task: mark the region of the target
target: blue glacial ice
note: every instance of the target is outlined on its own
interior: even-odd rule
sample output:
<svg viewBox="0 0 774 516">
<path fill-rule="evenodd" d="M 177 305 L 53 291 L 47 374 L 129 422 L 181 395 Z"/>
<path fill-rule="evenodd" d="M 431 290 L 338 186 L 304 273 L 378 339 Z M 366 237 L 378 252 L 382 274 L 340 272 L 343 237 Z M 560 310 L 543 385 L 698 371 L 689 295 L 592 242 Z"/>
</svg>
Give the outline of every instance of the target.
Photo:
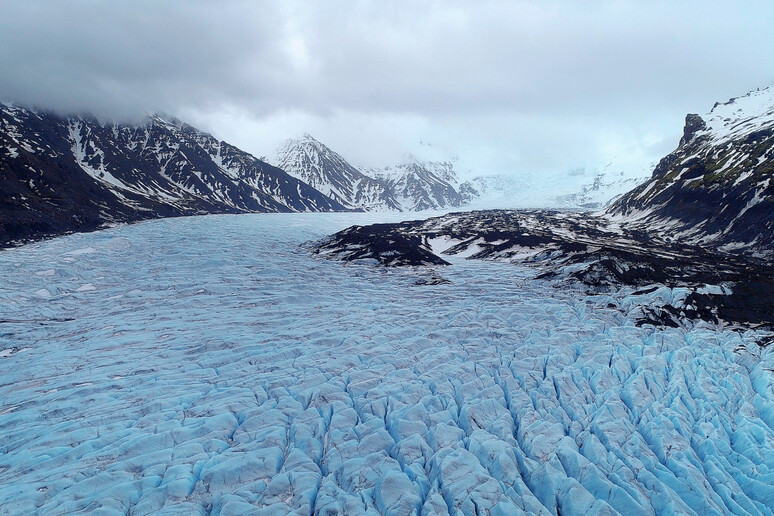
<svg viewBox="0 0 774 516">
<path fill-rule="evenodd" d="M 531 279 L 535 272 L 521 266 L 462 260 L 437 271 L 452 283 L 418 286 L 416 280 L 432 271 L 347 265 L 313 257 L 300 244 L 357 223 L 375 221 L 373 213 L 216 216 L 157 221 L 55 239 L 0 252 L 0 514 L 311 514 L 772 514 L 774 505 L 774 354 L 756 345 L 759 334 L 700 324 L 689 329 L 637 328 L 628 314 L 607 306 L 611 296 L 592 296 Z M 635 309 L 633 300 L 617 299 L 617 305 Z"/>
</svg>

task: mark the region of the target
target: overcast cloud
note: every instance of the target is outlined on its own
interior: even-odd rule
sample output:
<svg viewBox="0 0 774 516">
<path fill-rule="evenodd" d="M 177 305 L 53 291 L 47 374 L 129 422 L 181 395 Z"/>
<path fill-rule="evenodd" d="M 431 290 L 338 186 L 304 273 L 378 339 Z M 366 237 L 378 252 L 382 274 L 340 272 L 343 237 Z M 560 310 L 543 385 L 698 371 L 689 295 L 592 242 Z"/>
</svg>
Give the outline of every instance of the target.
<svg viewBox="0 0 774 516">
<path fill-rule="evenodd" d="M 231 2 L 175 1 L 0 1 L 0 98 L 66 112 L 92 112 L 102 117 L 133 119 L 148 111 L 169 112 L 257 155 L 267 154 L 284 139 L 308 131 L 359 165 L 376 166 L 394 160 L 423 140 L 448 148 L 480 173 L 561 170 L 602 163 L 613 155 L 643 160 L 659 158 L 676 146 L 686 112 L 707 112 L 714 102 L 774 83 L 774 2 L 768 1 L 520 1 L 508 2 L 324 1 Z"/>
</svg>

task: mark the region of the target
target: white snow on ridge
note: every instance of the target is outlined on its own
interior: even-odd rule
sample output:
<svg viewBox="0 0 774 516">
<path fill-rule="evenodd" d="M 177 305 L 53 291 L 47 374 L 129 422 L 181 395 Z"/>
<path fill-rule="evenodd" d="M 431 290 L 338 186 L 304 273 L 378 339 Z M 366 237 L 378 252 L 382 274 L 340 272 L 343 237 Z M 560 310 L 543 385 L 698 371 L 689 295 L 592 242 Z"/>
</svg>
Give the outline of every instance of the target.
<svg viewBox="0 0 774 516">
<path fill-rule="evenodd" d="M 523 173 L 511 175 L 496 175 L 476 177 L 470 180 L 473 187 L 480 193 L 480 197 L 470 204 L 473 209 L 489 209 L 493 208 L 516 209 L 546 208 L 573 209 L 587 209 L 602 208 L 625 193 L 648 180 L 651 176 L 655 164 L 644 159 L 614 157 L 607 164 L 598 167 L 580 168 L 574 170 L 542 173 Z"/>
<path fill-rule="evenodd" d="M 451 284 L 416 287 L 416 277 L 430 272 L 349 266 L 312 257 L 297 245 L 350 225 L 375 221 L 374 214 L 273 214 L 168 219 L 61 238 L 0 253 L 2 330 L 0 338 L 0 514 L 59 513 L 147 514 L 156 511 L 183 514 L 365 514 L 772 514 L 774 496 L 774 352 L 754 344 L 760 333 L 739 333 L 707 326 L 684 329 L 637 328 L 627 314 L 606 307 L 610 296 L 592 297 L 532 280 L 533 270 L 497 263 L 463 261 L 438 270 Z M 31 296 L 39 288 L 69 293 L 86 284 L 100 285 L 87 296 L 56 296 L 47 301 Z M 672 302 L 683 293 L 662 287 L 651 296 Z M 70 252 L 89 248 L 70 264 L 58 259 Z M 637 297 L 623 297 L 619 305 L 637 307 Z M 34 272 L 56 268 L 56 276 L 37 276 Z"/>
<path fill-rule="evenodd" d="M 753 91 L 744 96 L 731 99 L 725 103 L 717 103 L 710 112 L 702 117 L 707 125 L 707 129 L 712 135 L 714 145 L 719 145 L 728 140 L 737 139 L 746 134 L 769 126 L 774 125 L 774 85 L 766 88 Z"/>
</svg>

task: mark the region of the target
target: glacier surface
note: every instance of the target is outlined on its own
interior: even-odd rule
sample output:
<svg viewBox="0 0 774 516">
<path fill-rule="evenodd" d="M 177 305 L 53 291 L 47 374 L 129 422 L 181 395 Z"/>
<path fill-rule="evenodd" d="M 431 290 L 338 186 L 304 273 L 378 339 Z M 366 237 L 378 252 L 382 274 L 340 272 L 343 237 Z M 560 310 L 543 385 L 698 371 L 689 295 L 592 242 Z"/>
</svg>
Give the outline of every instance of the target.
<svg viewBox="0 0 774 516">
<path fill-rule="evenodd" d="M 301 244 L 357 223 L 369 223 L 401 214 L 269 214 L 168 219 L 69 236 L 0 252 L 0 514 L 286 514 L 772 514 L 774 505 L 774 354 L 757 344 L 761 334 L 700 325 L 688 329 L 636 327 L 627 313 L 609 307 L 610 296 L 591 296 L 533 279 L 534 271 L 519 266 L 460 259 L 443 269 L 385 269 L 337 263 L 313 257 Z M 438 284 L 422 280 L 439 273 L 450 282 Z"/>
</svg>

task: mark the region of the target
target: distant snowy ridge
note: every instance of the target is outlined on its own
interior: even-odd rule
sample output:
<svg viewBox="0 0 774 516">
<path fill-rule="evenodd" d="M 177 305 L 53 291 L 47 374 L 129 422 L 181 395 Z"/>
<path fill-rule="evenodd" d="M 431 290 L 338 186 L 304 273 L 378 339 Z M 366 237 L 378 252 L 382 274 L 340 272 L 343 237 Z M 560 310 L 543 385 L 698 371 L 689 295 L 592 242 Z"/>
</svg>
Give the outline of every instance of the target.
<svg viewBox="0 0 774 516">
<path fill-rule="evenodd" d="M 593 181 L 582 185 L 575 193 L 560 195 L 556 197 L 556 207 L 566 206 L 593 209 L 604 208 L 625 194 L 649 179 L 656 164 L 651 162 L 629 163 L 620 163 L 616 158 L 599 169 L 593 172 Z"/>
<path fill-rule="evenodd" d="M 288 173 L 308 183 L 348 208 L 366 210 L 419 211 L 458 207 L 471 199 L 475 192 L 466 184 L 459 185 L 453 161 L 423 161 L 410 154 L 399 164 L 378 169 L 360 170 L 352 165 L 343 157 L 306 133 L 300 138 L 287 140 L 277 151 L 273 162 Z"/>
<path fill-rule="evenodd" d="M 19 239 L 93 229 L 109 223 L 134 221 L 150 218 L 211 213 L 338 211 L 347 208 L 305 183 L 235 147 L 176 119 L 152 115 L 139 125 L 102 123 L 93 118 L 74 116 L 66 117 L 6 105 L 0 109 L 0 200 L 0 246 Z"/>
<path fill-rule="evenodd" d="M 704 116 L 687 114 L 683 136 L 677 149 L 659 162 L 650 180 L 616 201 L 607 212 L 610 217 L 635 223 L 646 229 L 672 233 L 675 238 L 683 241 L 770 256 L 774 254 L 774 185 L 771 181 L 774 170 L 774 86 L 717 104 Z"/>
<path fill-rule="evenodd" d="M 496 174 L 475 176 L 468 182 L 477 194 L 473 198 L 472 207 L 478 209 L 531 209 L 538 208 L 584 210 L 603 208 L 625 193 L 649 179 L 655 164 L 646 161 L 626 160 L 614 156 L 607 164 L 597 167 L 582 167 L 562 172 L 541 173 L 537 172 L 525 172 L 518 174 Z"/>
</svg>

